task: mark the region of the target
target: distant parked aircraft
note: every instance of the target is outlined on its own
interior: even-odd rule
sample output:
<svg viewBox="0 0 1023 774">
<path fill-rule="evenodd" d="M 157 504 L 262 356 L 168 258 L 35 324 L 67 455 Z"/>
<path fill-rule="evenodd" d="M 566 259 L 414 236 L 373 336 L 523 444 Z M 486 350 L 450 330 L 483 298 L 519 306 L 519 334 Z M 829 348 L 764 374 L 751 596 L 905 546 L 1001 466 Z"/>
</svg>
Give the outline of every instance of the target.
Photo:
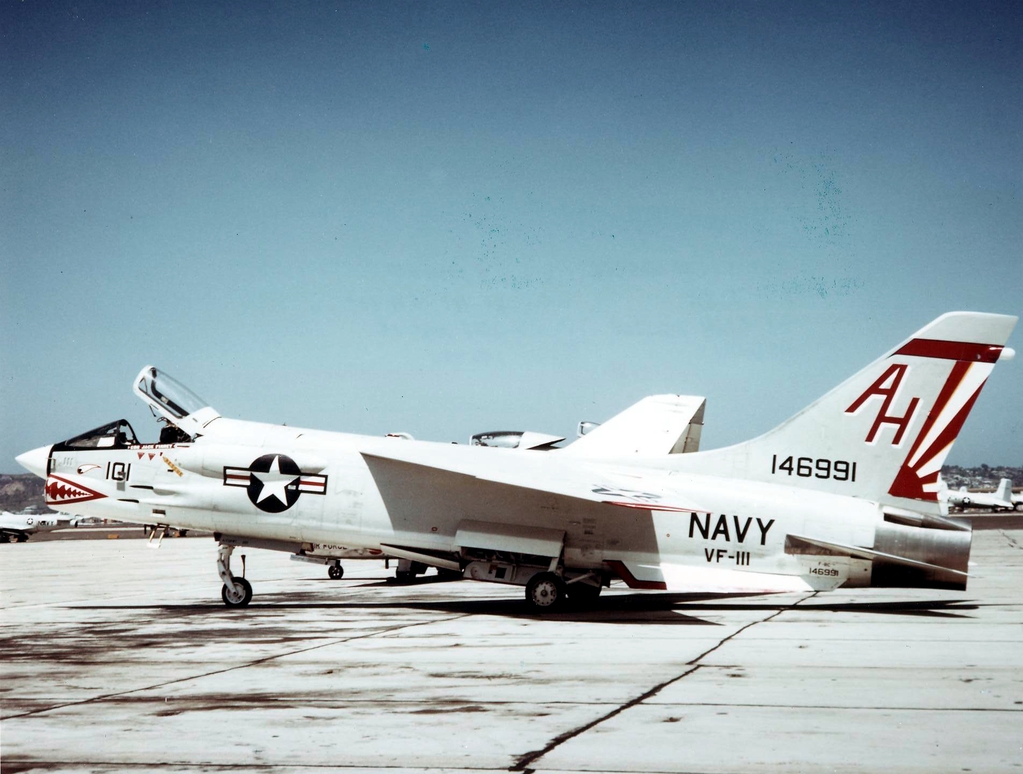
<svg viewBox="0 0 1023 774">
<path fill-rule="evenodd" d="M 64 527 L 77 526 L 77 519 L 72 519 L 65 514 L 35 514 L 13 513 L 5 511 L 0 514 L 0 543 L 7 543 L 13 540 L 17 542 L 24 542 L 28 540 L 30 535 L 41 532 L 47 532 Z"/>
<path fill-rule="evenodd" d="M 985 492 L 969 491 L 965 485 L 958 490 L 952 490 L 945 487 L 939 491 L 939 498 L 947 503 L 950 508 L 964 509 L 969 508 L 985 508 L 993 510 L 1014 510 L 1014 504 L 1011 479 L 1005 478 L 1000 480 L 999 486 L 994 493 Z M 1019 508 L 1023 511 L 1023 502 Z"/>
</svg>

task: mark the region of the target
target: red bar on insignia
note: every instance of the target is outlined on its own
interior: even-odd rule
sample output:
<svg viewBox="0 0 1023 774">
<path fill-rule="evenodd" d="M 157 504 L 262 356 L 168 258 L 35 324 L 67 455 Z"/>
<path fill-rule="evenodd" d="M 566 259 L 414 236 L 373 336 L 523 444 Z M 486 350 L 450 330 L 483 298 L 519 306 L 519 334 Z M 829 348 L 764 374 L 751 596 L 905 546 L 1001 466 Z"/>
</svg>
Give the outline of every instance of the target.
<svg viewBox="0 0 1023 774">
<path fill-rule="evenodd" d="M 299 492 L 318 494 L 325 494 L 326 486 L 326 479 L 323 477 L 308 477 L 299 479 L 298 486 Z"/>
<path fill-rule="evenodd" d="M 251 482 L 251 476 L 250 471 L 243 469 L 225 469 L 224 474 L 224 485 L 247 487 Z M 239 472 L 234 472 L 236 470 Z"/>
</svg>

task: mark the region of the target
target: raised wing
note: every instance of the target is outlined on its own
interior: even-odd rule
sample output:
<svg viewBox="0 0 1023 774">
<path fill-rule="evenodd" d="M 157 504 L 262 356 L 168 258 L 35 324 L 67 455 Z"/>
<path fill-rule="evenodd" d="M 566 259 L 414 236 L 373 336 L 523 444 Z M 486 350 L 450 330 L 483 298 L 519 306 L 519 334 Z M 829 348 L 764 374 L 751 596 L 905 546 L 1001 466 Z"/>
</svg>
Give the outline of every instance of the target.
<svg viewBox="0 0 1023 774">
<path fill-rule="evenodd" d="M 645 398 L 591 430 L 558 453 L 562 455 L 592 459 L 612 458 L 630 456 L 654 456 L 698 451 L 705 409 L 705 398 L 700 396 L 674 395 L 653 395 Z"/>
</svg>

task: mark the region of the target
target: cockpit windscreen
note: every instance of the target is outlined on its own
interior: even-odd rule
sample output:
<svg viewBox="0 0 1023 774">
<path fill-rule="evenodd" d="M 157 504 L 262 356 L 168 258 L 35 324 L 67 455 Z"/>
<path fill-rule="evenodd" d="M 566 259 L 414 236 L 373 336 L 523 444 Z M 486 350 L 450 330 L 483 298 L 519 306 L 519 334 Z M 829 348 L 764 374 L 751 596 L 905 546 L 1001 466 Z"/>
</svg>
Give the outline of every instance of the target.
<svg viewBox="0 0 1023 774">
<path fill-rule="evenodd" d="M 125 419 L 121 419 L 82 433 L 58 445 L 63 448 L 72 449 L 97 448 L 122 449 L 138 443 L 136 436 L 130 424 Z"/>
</svg>

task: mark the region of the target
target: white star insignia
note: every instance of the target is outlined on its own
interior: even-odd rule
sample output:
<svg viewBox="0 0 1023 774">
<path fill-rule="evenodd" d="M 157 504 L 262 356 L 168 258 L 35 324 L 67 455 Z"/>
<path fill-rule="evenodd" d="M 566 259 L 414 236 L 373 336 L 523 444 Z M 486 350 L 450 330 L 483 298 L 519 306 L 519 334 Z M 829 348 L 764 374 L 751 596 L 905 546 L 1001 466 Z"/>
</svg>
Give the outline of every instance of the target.
<svg viewBox="0 0 1023 774">
<path fill-rule="evenodd" d="M 271 496 L 275 497 L 283 504 L 287 504 L 286 487 L 298 478 L 298 475 L 281 473 L 279 465 L 279 456 L 275 456 L 268 472 L 252 471 L 251 475 L 257 478 L 263 486 L 256 500 L 257 504 Z"/>
</svg>

